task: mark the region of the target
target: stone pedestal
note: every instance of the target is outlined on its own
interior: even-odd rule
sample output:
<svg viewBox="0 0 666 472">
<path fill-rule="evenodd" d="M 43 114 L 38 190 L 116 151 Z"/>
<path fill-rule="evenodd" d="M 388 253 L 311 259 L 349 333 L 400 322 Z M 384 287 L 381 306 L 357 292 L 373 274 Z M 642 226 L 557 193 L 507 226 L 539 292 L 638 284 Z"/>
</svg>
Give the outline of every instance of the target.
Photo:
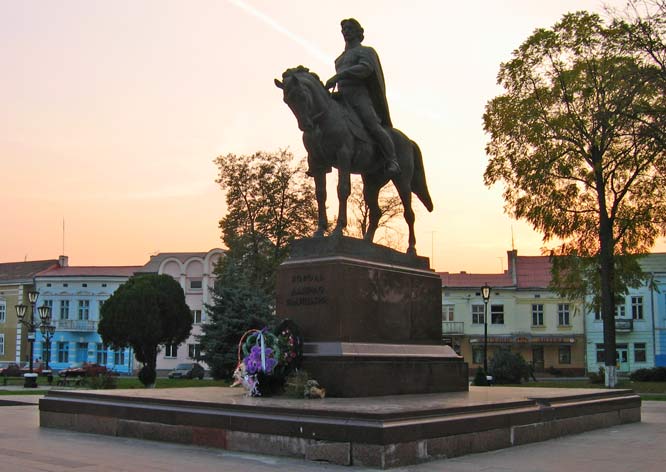
<svg viewBox="0 0 666 472">
<path fill-rule="evenodd" d="M 326 388 L 329 395 L 344 397 L 421 393 L 468 390 L 467 364 L 449 347 L 441 345 L 441 281 L 439 276 L 429 269 L 427 258 L 410 257 L 391 249 L 351 238 L 313 238 L 293 242 L 291 257 L 279 267 L 277 283 L 277 312 L 279 317 L 292 319 L 300 328 L 305 342 L 303 367 Z"/>
</svg>

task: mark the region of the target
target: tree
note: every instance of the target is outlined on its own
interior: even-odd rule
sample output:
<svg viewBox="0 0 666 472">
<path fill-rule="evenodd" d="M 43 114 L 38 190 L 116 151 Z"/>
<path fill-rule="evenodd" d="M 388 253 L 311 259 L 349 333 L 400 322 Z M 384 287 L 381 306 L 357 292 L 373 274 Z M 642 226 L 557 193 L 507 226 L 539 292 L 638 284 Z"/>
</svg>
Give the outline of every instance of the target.
<svg viewBox="0 0 666 472">
<path fill-rule="evenodd" d="M 617 282 L 616 263 L 618 256 L 647 253 L 658 236 L 666 231 L 666 152 L 653 131 L 663 125 L 653 111 L 663 106 L 664 96 L 657 78 L 659 71 L 655 65 L 639 60 L 626 31 L 614 24 L 607 27 L 598 15 L 579 12 L 567 14 L 550 29 L 537 29 L 513 54 L 513 59 L 501 65 L 498 80 L 506 92 L 487 103 L 483 127 L 491 135 L 486 151 L 491 156 L 484 175 L 486 186 L 503 181 L 506 210 L 517 218 L 524 218 L 543 234 L 544 242 L 559 240 L 561 244 L 554 255 L 577 255 L 592 261 L 599 276 L 600 307 L 604 324 L 605 363 L 608 387 L 615 385 L 615 330 L 614 317 Z"/>
<path fill-rule="evenodd" d="M 224 280 L 225 286 L 255 287 L 267 294 L 273 294 L 276 269 L 288 254 L 289 243 L 294 239 L 311 235 L 316 227 L 316 211 L 313 185 L 305 176 L 302 166 L 293 165 L 294 157 L 289 151 L 281 150 L 276 153 L 258 152 L 252 155 L 241 155 L 229 154 L 217 157 L 214 161 L 220 170 L 217 181 L 226 192 L 227 213 L 220 222 L 223 240 L 228 250 L 221 264 L 219 276 Z"/>
<path fill-rule="evenodd" d="M 190 310 L 185 301 L 185 295 L 180 285 L 169 275 L 141 274 L 132 277 L 118 288 L 101 307 L 98 331 L 104 343 L 115 349 L 121 349 L 130 346 L 133 350 L 138 361 L 145 365 L 138 377 L 146 386 L 154 383 L 156 374 L 156 360 L 160 345 L 171 344 L 177 345 L 185 341 L 191 330 L 193 320 Z"/>
<path fill-rule="evenodd" d="M 208 321 L 203 327 L 203 334 L 198 338 L 201 346 L 203 360 L 210 366 L 211 374 L 215 379 L 226 378 L 231 378 L 238 361 L 238 344 L 243 334 L 250 329 L 260 329 L 271 324 L 274 319 L 271 299 L 264 294 L 249 287 L 226 287 L 218 279 L 214 293 L 214 304 L 208 308 Z"/>
<path fill-rule="evenodd" d="M 208 364 L 214 377 L 230 377 L 237 362 L 237 346 L 244 332 L 252 328 L 263 328 L 274 320 L 274 302 L 275 278 L 278 266 L 288 255 L 289 245 L 295 238 L 308 237 L 315 231 L 317 216 L 313 185 L 305 176 L 302 166 L 293 164 L 294 159 L 291 153 L 283 150 L 276 153 L 258 152 L 252 155 L 229 154 L 214 159 L 220 171 L 217 181 L 226 192 L 227 213 L 220 222 L 223 240 L 228 249 L 216 270 L 217 276 L 212 305 L 208 307 L 209 321 L 203 325 L 200 339 L 203 358 Z"/>
<path fill-rule="evenodd" d="M 402 216 L 403 212 L 403 207 L 399 196 L 394 186 L 386 186 L 380 191 L 379 198 L 379 203 L 381 214 L 378 226 L 378 230 L 382 236 L 378 239 L 379 244 L 384 244 L 389 247 L 396 248 L 401 245 L 403 237 L 399 230 L 393 228 L 392 224 L 396 218 Z M 360 180 L 355 180 L 352 184 L 351 193 L 349 199 L 351 213 L 350 221 L 346 231 L 349 235 L 362 238 L 366 234 L 369 223 L 369 208 L 363 196 L 363 188 Z"/>
</svg>

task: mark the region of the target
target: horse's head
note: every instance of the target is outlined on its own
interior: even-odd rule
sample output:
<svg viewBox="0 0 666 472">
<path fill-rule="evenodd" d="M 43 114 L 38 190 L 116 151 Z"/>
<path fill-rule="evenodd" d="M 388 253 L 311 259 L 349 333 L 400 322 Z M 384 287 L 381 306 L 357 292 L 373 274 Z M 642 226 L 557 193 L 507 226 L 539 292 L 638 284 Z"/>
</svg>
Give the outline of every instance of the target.
<svg viewBox="0 0 666 472">
<path fill-rule="evenodd" d="M 299 129 L 305 132 L 313 129 L 317 118 L 322 112 L 317 104 L 316 95 L 322 93 L 327 94 L 326 90 L 316 74 L 312 73 L 306 68 L 301 65 L 295 68 L 287 69 L 282 75 L 282 81 L 275 79 L 274 82 L 277 87 L 283 90 L 283 101 L 287 104 L 294 114 L 297 120 Z"/>
</svg>

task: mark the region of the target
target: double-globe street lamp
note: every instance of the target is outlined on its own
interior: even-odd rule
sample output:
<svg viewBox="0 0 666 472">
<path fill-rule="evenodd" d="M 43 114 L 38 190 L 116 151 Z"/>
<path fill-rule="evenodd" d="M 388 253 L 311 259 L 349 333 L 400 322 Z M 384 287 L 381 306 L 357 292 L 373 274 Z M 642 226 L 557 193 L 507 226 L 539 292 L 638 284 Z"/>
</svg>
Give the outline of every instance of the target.
<svg viewBox="0 0 666 472">
<path fill-rule="evenodd" d="M 481 292 L 484 303 L 484 361 L 484 374 L 488 377 L 488 370 L 487 339 L 488 339 L 487 332 L 487 318 L 488 312 L 487 308 L 490 295 L 491 288 L 486 282 L 482 288 L 481 286 Z"/>
<path fill-rule="evenodd" d="M 27 306 L 23 304 L 19 304 L 15 306 L 18 322 L 26 327 L 28 331 L 29 351 L 29 373 L 24 375 L 24 388 L 37 388 L 36 376 L 33 372 L 33 358 L 36 330 L 44 327 L 51 326 L 51 308 L 45 305 L 38 308 L 39 316 L 39 320 L 35 320 L 35 305 L 40 292 L 32 290 L 28 292 L 28 300 L 31 306 L 30 317 L 26 319 Z"/>
</svg>

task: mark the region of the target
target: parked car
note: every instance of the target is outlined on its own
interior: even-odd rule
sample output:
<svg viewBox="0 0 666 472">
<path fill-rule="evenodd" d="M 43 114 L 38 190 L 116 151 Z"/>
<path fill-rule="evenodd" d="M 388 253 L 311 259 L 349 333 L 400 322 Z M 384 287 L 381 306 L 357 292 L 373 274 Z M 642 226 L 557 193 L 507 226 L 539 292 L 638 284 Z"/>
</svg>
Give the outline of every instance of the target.
<svg viewBox="0 0 666 472">
<path fill-rule="evenodd" d="M 58 373 L 59 377 L 75 377 L 96 376 L 107 373 L 108 369 L 104 366 L 98 364 L 92 363 L 83 363 L 79 362 L 77 363 L 73 363 L 70 368 L 65 369 L 61 369 Z"/>
<path fill-rule="evenodd" d="M 11 362 L 0 362 L 0 375 L 10 377 L 17 377 L 21 376 L 21 368 L 18 364 Z"/>
<path fill-rule="evenodd" d="M 183 363 L 177 365 L 175 369 L 168 374 L 168 378 L 172 379 L 177 378 L 185 378 L 190 379 L 197 378 L 200 380 L 204 378 L 204 368 L 197 363 Z"/>
</svg>

